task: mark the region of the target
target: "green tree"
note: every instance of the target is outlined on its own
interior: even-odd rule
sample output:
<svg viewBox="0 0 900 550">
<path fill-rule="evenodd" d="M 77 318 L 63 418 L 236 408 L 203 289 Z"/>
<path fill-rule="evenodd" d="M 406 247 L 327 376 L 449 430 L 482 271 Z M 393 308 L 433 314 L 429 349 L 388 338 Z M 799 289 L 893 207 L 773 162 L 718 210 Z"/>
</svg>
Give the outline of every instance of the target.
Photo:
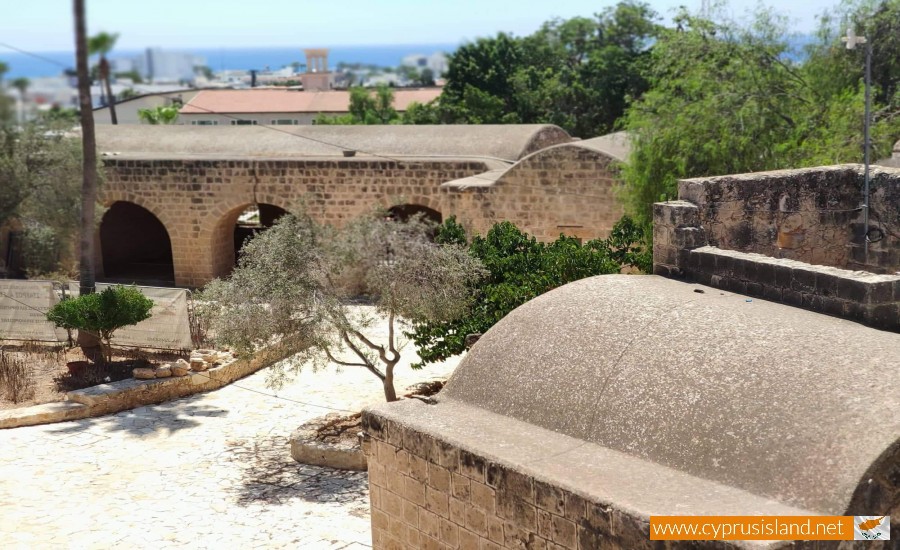
<svg viewBox="0 0 900 550">
<path fill-rule="evenodd" d="M 88 43 L 88 50 L 90 55 L 99 54 L 99 59 L 98 68 L 101 85 L 105 87 L 105 96 L 107 105 L 109 106 L 112 124 L 117 124 L 117 119 L 115 107 L 115 98 L 111 88 L 109 63 L 106 56 L 113 48 L 119 36 L 118 33 L 113 34 L 102 32 L 89 38 Z"/>
<path fill-rule="evenodd" d="M 1 60 L 0 62 L 0 126 L 4 126 L 13 122 L 14 116 L 12 105 L 12 99 L 4 93 L 4 76 L 9 70 L 9 65 Z"/>
<path fill-rule="evenodd" d="M 53 306 L 47 314 L 47 319 L 59 327 L 72 330 L 85 331 L 98 338 L 105 344 L 105 353 L 107 361 L 111 361 L 111 340 L 115 332 L 122 327 L 134 325 L 150 317 L 153 301 L 147 298 L 135 287 L 115 286 L 104 289 L 101 293 L 93 293 L 62 301 Z"/>
<path fill-rule="evenodd" d="M 394 97 L 392 89 L 385 85 L 380 85 L 373 89 L 368 89 L 360 86 L 350 88 L 349 114 L 341 116 L 331 116 L 320 114 L 316 119 L 316 124 L 325 125 L 331 124 L 344 125 L 366 125 L 398 123 L 401 117 L 393 107 Z"/>
<path fill-rule="evenodd" d="M 862 161 L 863 99 L 860 68 L 851 68 L 852 58 L 840 45 L 839 37 L 833 29 L 820 32 L 820 43 L 814 46 L 810 57 L 804 64 L 788 61 L 785 20 L 764 9 L 749 24 L 740 25 L 714 13 L 707 19 L 682 12 L 676 19 L 676 28 L 666 30 L 652 50 L 649 72 L 650 89 L 628 109 L 624 124 L 631 136 L 632 152 L 623 172 L 626 184 L 622 192 L 629 210 L 645 227 L 651 220 L 651 203 L 677 194 L 677 179 L 805 166 Z M 885 153 L 900 133 L 896 108 L 876 104 L 872 134 L 875 151 Z"/>
<path fill-rule="evenodd" d="M 179 105 L 170 105 L 168 106 L 160 106 L 153 108 L 138 109 L 138 116 L 141 122 L 152 125 L 167 124 L 175 124 L 179 115 Z"/>
<path fill-rule="evenodd" d="M 520 39 L 503 33 L 491 38 L 483 38 L 459 48 L 451 57 L 441 102 L 436 106 L 441 121 L 476 123 L 551 123 L 559 125 L 575 135 L 587 138 L 610 132 L 624 111 L 628 98 L 639 96 L 647 87 L 644 73 L 650 46 L 661 28 L 655 23 L 657 16 L 646 4 L 629 0 L 606 9 L 592 18 L 578 17 L 547 22 L 533 34 Z"/>
<path fill-rule="evenodd" d="M 30 80 L 24 77 L 20 77 L 15 79 L 11 82 L 11 86 L 17 90 L 19 94 L 23 110 L 20 114 L 20 123 L 24 121 L 25 115 L 24 110 L 25 106 L 26 96 L 27 90 L 30 85 Z"/>
<path fill-rule="evenodd" d="M 383 214 L 360 218 L 339 231 L 320 226 L 305 216 L 285 215 L 270 229 L 257 235 L 243 248 L 238 267 L 229 279 L 212 281 L 203 291 L 201 301 L 206 304 L 203 314 L 212 321 L 211 328 L 217 340 L 247 355 L 263 348 L 286 350 L 295 355 L 294 370 L 310 362 L 316 368 L 330 362 L 346 367 L 366 370 L 380 379 L 387 402 L 397 400 L 393 373 L 401 357 L 398 331 L 404 322 L 449 321 L 467 311 L 472 298 L 471 285 L 482 273 L 479 263 L 461 247 L 433 243 L 428 238 L 430 226 L 417 219 L 404 223 L 387 220 Z M 340 283 L 355 273 L 361 276 L 365 293 L 388 322 L 388 334 L 382 339 L 366 333 L 377 319 L 348 304 L 348 288 Z M 277 386 L 286 371 L 280 370 L 270 381 Z"/>
<path fill-rule="evenodd" d="M 77 237 L 80 216 L 81 172 L 80 144 L 78 140 L 62 137 L 62 132 L 70 129 L 70 124 L 38 121 L 26 124 L 20 128 L 0 127 L 0 197 L 0 226 L 12 219 L 18 220 L 25 229 L 26 254 L 24 267 L 30 275 L 43 274 L 70 268 L 58 263 L 61 258 L 68 258 L 75 248 L 73 240 Z"/>
<path fill-rule="evenodd" d="M 466 335 L 483 333 L 518 306 L 548 291 L 578 279 L 601 274 L 618 273 L 624 265 L 646 268 L 650 261 L 642 244 L 644 237 L 642 230 L 626 217 L 615 225 L 611 239 L 598 239 L 582 244 L 575 238 L 562 236 L 552 243 L 541 243 L 509 222 L 501 222 L 494 225 L 484 237 L 474 236 L 468 252 L 482 263 L 489 274 L 477 284 L 471 307 L 466 314 L 450 321 L 432 320 L 415 323 L 408 335 L 418 348 L 418 353 L 422 361 L 413 368 L 445 359 L 464 352 Z M 452 216 L 436 232 L 437 242 L 457 243 L 465 242 L 465 232 Z"/>
</svg>

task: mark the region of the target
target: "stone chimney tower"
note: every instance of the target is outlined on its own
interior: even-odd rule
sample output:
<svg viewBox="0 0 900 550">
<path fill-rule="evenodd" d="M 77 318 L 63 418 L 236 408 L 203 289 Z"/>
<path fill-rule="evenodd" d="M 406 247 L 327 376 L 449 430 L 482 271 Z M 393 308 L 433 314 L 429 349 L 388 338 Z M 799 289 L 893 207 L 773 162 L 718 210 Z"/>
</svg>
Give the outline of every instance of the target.
<svg viewBox="0 0 900 550">
<path fill-rule="evenodd" d="M 319 91 L 328 90 L 333 87 L 334 78 L 328 67 L 328 49 L 305 49 L 304 52 L 306 56 L 306 72 L 300 76 L 304 91 Z"/>
</svg>

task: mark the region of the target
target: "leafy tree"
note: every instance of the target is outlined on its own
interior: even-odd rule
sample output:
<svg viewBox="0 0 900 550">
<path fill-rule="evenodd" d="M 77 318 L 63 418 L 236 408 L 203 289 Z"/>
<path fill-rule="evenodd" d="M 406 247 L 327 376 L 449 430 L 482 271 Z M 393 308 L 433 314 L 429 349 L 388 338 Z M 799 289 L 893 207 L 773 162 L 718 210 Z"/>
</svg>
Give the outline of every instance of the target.
<svg viewBox="0 0 900 550">
<path fill-rule="evenodd" d="M 501 222 L 494 225 L 484 237 L 474 236 L 468 252 L 483 264 L 489 274 L 477 284 L 473 302 L 466 314 L 448 321 L 431 319 L 416 323 L 407 335 L 416 344 L 421 361 L 414 368 L 442 360 L 464 352 L 466 335 L 483 333 L 515 308 L 548 291 L 578 279 L 601 274 L 618 273 L 624 265 L 647 268 L 651 261 L 642 244 L 645 234 L 630 219 L 624 217 L 615 227 L 609 240 L 593 240 L 581 245 L 577 239 L 561 235 L 555 242 L 544 244 L 525 233 L 509 222 Z M 458 243 L 465 242 L 465 232 L 452 216 L 439 227 L 435 237 L 438 242 Z"/>
<path fill-rule="evenodd" d="M 623 195 L 630 211 L 642 225 L 650 224 L 652 202 L 676 195 L 676 183 L 679 178 L 706 176 L 862 160 L 863 94 L 858 70 L 849 70 L 846 53 L 833 31 L 822 33 L 824 42 L 814 47 L 810 60 L 803 64 L 788 61 L 784 20 L 767 11 L 758 12 L 751 24 L 742 25 L 715 15 L 709 20 L 682 12 L 676 19 L 676 29 L 666 30 L 652 50 L 649 73 L 650 89 L 629 108 L 624 122 L 632 140 L 632 154 L 623 171 L 626 183 Z M 900 132 L 896 109 L 876 105 L 876 120 L 872 130 L 875 151 L 889 151 L 891 143 Z"/>
<path fill-rule="evenodd" d="M 10 219 L 18 219 L 25 228 L 25 269 L 33 274 L 46 273 L 60 269 L 57 261 L 62 257 L 67 257 L 74 249 L 74 239 L 77 235 L 80 216 L 80 182 L 81 161 L 80 144 L 77 140 L 60 137 L 63 130 L 69 130 L 69 124 L 34 122 L 20 128 L 0 127 L 0 196 L 0 226 Z"/>
<path fill-rule="evenodd" d="M 4 76 L 9 70 L 9 65 L 1 60 L 0 62 L 0 126 L 6 125 L 12 123 L 13 121 L 12 99 L 3 92 L 4 88 Z"/>
<path fill-rule="evenodd" d="M 11 87 L 16 88 L 20 95 L 21 100 L 24 102 L 25 100 L 25 95 L 31 83 L 29 79 L 24 77 L 20 77 L 15 79 L 11 82 Z"/>
<path fill-rule="evenodd" d="M 153 125 L 166 124 L 175 124 L 179 115 L 179 105 L 170 105 L 168 106 L 160 106 L 153 108 L 138 109 L 138 116 L 141 122 Z"/>
<path fill-rule="evenodd" d="M 623 112 L 629 97 L 639 96 L 647 86 L 643 73 L 649 56 L 649 48 L 660 28 L 655 22 L 657 17 L 647 4 L 628 0 L 606 9 L 592 18 L 578 17 L 567 20 L 557 19 L 544 24 L 540 30 L 530 36 L 518 38 L 502 33 L 493 38 L 483 38 L 461 47 L 452 55 L 440 104 L 435 105 L 443 122 L 491 123 L 555 123 L 577 136 L 590 137 L 610 132 Z"/>
<path fill-rule="evenodd" d="M 88 50 L 90 55 L 99 54 L 98 72 L 101 83 L 105 88 L 105 98 L 110 110 L 111 120 L 112 124 L 117 124 L 117 118 L 115 108 L 115 97 L 112 92 L 110 80 L 110 70 L 109 63 L 106 57 L 108 53 L 112 50 L 119 36 L 118 33 L 113 34 L 101 32 L 96 35 L 88 38 Z"/>
<path fill-rule="evenodd" d="M 137 70 L 126 71 L 118 72 L 114 73 L 114 77 L 118 79 L 127 79 L 131 80 L 135 84 L 139 84 L 143 83 L 143 78 Z"/>
<path fill-rule="evenodd" d="M 204 312 L 218 341 L 246 354 L 267 346 L 295 353 L 294 371 L 307 362 L 318 368 L 329 361 L 345 367 L 366 369 L 382 382 L 386 401 L 397 400 L 393 381 L 394 370 L 401 357 L 397 331 L 401 322 L 449 321 L 466 312 L 472 299 L 470 286 L 482 274 L 478 262 L 461 247 L 432 243 L 428 237 L 430 226 L 417 219 L 406 222 L 394 222 L 381 215 L 365 217 L 340 230 L 320 226 L 305 216 L 285 215 L 272 228 L 254 237 L 243 249 L 239 265 L 229 279 L 212 281 L 203 291 Z M 382 341 L 365 333 L 376 319 L 347 304 L 348 290 L 341 282 L 354 273 L 361 277 L 368 297 L 388 321 L 388 335 Z M 274 385 L 280 384 L 285 374 L 283 370 L 270 381 Z"/>
<path fill-rule="evenodd" d="M 134 325 L 150 317 L 150 311 L 154 302 L 147 298 L 135 287 L 113 286 L 105 289 L 101 292 L 82 295 L 76 298 L 64 300 L 53 306 L 47 314 L 47 319 L 59 327 L 72 330 L 86 331 L 101 339 L 105 346 L 107 361 L 111 361 L 111 340 L 115 332 L 122 327 Z"/>
<path fill-rule="evenodd" d="M 316 124 L 361 125 L 388 124 L 400 121 L 400 116 L 393 107 L 394 97 L 392 89 L 385 85 L 379 85 L 374 90 L 360 87 L 350 87 L 350 95 L 349 114 L 341 116 L 328 116 L 321 113 L 316 119 Z"/>
</svg>

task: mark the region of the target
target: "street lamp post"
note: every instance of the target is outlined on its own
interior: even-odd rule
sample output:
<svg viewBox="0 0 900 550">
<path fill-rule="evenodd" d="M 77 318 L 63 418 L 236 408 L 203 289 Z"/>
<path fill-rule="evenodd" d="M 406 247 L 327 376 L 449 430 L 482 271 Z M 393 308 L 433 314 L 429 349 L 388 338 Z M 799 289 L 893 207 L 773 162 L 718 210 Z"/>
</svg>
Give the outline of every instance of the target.
<svg viewBox="0 0 900 550">
<path fill-rule="evenodd" d="M 865 74 L 864 78 L 865 88 L 865 109 L 864 132 L 864 200 L 863 204 L 864 218 L 864 251 L 867 262 L 868 260 L 869 230 L 869 206 L 870 184 L 870 109 L 871 63 L 872 46 L 865 36 L 857 36 L 852 27 L 847 30 L 847 36 L 842 38 L 848 50 L 854 50 L 858 44 L 866 45 L 865 58 Z"/>
</svg>

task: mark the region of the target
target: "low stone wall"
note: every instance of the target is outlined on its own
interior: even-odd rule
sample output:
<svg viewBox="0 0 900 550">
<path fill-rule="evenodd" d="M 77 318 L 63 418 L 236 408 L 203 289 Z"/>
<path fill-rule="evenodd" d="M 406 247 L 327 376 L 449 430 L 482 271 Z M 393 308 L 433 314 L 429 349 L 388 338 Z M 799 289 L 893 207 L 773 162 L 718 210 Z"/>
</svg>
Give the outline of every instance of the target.
<svg viewBox="0 0 900 550">
<path fill-rule="evenodd" d="M 658 543 L 649 539 L 649 516 L 652 510 L 667 510 L 664 500 L 677 494 L 683 514 L 710 513 L 740 515 L 750 509 L 759 514 L 803 515 L 812 513 L 692 476 L 548 430 L 459 403 L 443 401 L 435 407 L 417 401 L 380 405 L 364 413 L 364 427 L 367 438 L 373 543 L 374 549 L 438 548 L 443 549 L 639 550 L 659 548 Z M 742 542 L 707 542 L 703 548 L 731 549 L 744 547 Z M 755 548 L 778 548 L 789 544 L 769 542 Z M 472 433 L 476 417 L 480 436 Z M 560 457 L 561 452 L 576 451 Z"/>
<path fill-rule="evenodd" d="M 699 224 L 706 230 L 707 244 L 724 249 L 757 253 L 814 264 L 882 273 L 891 273 L 900 270 L 900 238 L 896 230 L 896 221 L 900 215 L 900 169 L 872 167 L 870 181 L 869 226 L 864 225 L 864 166 L 848 164 L 792 170 L 784 170 L 683 180 L 679 182 L 678 198 L 698 206 Z M 864 246 L 867 233 L 871 242 Z"/>
<path fill-rule="evenodd" d="M 238 359 L 203 372 L 192 372 L 186 376 L 145 380 L 129 379 L 66 393 L 66 401 L 0 411 L 0 429 L 59 422 L 99 416 L 166 401 L 198 393 L 217 389 L 266 367 L 284 358 L 283 354 L 270 352 L 251 359 Z"/>
<path fill-rule="evenodd" d="M 711 230 L 703 221 L 702 208 L 688 201 L 680 200 L 654 204 L 654 274 L 685 279 L 729 291 L 748 295 L 849 319 L 882 329 L 900 332 L 900 275 L 855 271 L 755 253 L 724 249 L 706 244 L 714 240 L 709 235 Z"/>
</svg>

